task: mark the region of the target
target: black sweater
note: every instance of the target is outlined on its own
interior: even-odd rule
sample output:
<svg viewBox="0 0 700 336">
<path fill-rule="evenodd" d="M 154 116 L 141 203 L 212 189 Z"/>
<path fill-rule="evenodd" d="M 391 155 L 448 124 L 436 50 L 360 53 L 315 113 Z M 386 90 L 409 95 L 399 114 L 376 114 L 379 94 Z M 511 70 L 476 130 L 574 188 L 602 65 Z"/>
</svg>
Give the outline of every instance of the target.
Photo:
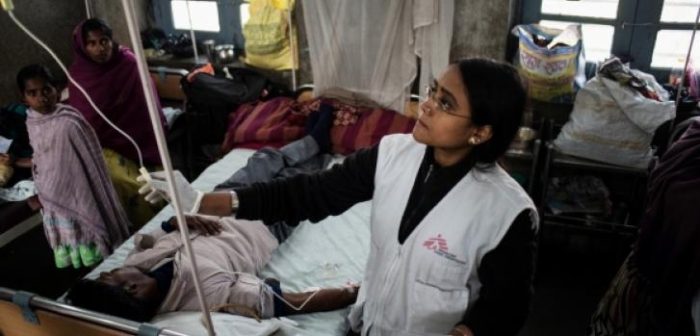
<svg viewBox="0 0 700 336">
<path fill-rule="evenodd" d="M 378 145 L 369 149 L 361 150 L 347 157 L 343 163 L 319 174 L 303 174 L 284 179 L 279 179 L 266 183 L 257 183 L 245 188 L 236 189 L 239 199 L 238 219 L 261 219 L 267 222 L 287 221 L 294 222 L 307 219 L 317 222 L 330 215 L 338 215 L 357 203 L 370 200 L 374 190 L 374 181 L 378 152 Z M 524 210 L 516 219 L 498 246 L 484 256 L 478 268 L 478 275 L 482 285 L 478 299 L 461 322 L 470 328 L 476 336 L 495 335 L 515 335 L 523 325 L 529 312 L 537 246 L 535 229 L 528 212 Z M 440 167 L 434 162 L 432 148 L 427 148 L 403 215 L 397 240 L 402 244 L 426 215 L 474 165 L 466 160 L 449 167 Z"/>
</svg>

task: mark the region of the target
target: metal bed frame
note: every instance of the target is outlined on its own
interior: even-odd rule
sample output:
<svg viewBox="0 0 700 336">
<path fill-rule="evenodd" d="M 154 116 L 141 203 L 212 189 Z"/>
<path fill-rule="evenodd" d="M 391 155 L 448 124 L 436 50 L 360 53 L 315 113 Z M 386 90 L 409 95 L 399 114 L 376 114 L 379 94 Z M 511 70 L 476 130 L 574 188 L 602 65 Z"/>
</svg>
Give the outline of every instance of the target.
<svg viewBox="0 0 700 336">
<path fill-rule="evenodd" d="M 0 335 L 7 336 L 42 335 L 103 335 L 174 336 L 188 336 L 181 333 L 166 329 L 147 323 L 140 323 L 75 307 L 65 304 L 24 291 L 15 291 L 0 286 Z"/>
</svg>

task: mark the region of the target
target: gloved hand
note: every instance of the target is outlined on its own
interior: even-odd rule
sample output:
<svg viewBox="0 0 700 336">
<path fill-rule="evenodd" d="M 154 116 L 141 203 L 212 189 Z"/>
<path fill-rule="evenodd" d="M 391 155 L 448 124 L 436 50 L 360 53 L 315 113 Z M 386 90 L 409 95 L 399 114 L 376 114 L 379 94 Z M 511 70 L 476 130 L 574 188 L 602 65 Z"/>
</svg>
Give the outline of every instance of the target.
<svg viewBox="0 0 700 336">
<path fill-rule="evenodd" d="M 171 203 L 168 184 L 166 180 L 166 176 L 164 171 L 149 173 L 142 171 L 137 181 L 146 183 L 139 190 L 140 195 L 146 194 L 145 200 L 151 203 L 156 203 L 161 200 L 165 200 Z M 194 189 L 179 171 L 175 170 L 173 173 L 174 177 L 175 187 L 180 197 L 180 204 L 184 213 L 194 214 L 198 212 L 202 198 L 204 193 Z"/>
</svg>

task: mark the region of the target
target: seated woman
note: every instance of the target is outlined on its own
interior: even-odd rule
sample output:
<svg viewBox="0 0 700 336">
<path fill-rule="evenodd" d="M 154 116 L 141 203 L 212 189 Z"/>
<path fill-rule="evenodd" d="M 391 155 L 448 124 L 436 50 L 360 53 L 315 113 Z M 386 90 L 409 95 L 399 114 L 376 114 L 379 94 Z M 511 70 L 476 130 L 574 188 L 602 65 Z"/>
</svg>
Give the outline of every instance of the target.
<svg viewBox="0 0 700 336">
<path fill-rule="evenodd" d="M 27 129 L 31 145 L 34 150 L 32 172 L 39 200 L 42 206 L 44 229 L 54 254 L 56 266 L 60 268 L 71 266 L 75 267 L 92 266 L 108 255 L 128 237 L 127 218 L 119 203 L 116 193 L 108 176 L 104 161 L 100 153 L 100 145 L 94 131 L 73 107 L 57 103 L 58 97 L 54 79 L 46 67 L 38 65 L 32 65 L 22 68 L 17 76 L 17 84 L 28 107 Z"/>
<path fill-rule="evenodd" d="M 69 68 L 70 75 L 82 86 L 105 115 L 117 126 L 134 139 L 142 152 L 144 164 L 149 170 L 161 164 L 154 133 L 151 126 L 145 98 L 137 70 L 136 58 L 131 50 L 118 44 L 112 37 L 112 29 L 101 19 L 89 19 L 78 25 L 73 32 L 74 61 Z M 69 104 L 79 110 L 95 130 L 103 148 L 103 153 L 110 175 L 131 223 L 137 228 L 146 223 L 162 207 L 144 202 L 138 195 L 139 186 L 135 180 L 138 175 L 138 154 L 131 143 L 102 119 L 80 91 L 74 85 L 69 84 Z M 160 112 L 161 123 L 165 126 L 165 117 Z"/>
<path fill-rule="evenodd" d="M 206 301 L 212 311 L 220 311 L 259 318 L 334 310 L 350 305 L 356 300 L 357 287 L 323 289 L 317 292 L 285 293 L 281 291 L 279 282 L 273 279 L 262 280 L 256 277 L 268 261 L 279 243 L 262 222 L 238 220 L 229 217 L 217 220 L 193 216 L 187 218 L 187 225 L 194 230 L 191 236 L 192 251 L 197 257 L 198 271 Z M 137 321 L 148 321 L 156 314 L 177 311 L 199 311 L 200 309 L 192 281 L 190 263 L 184 250 L 176 222 L 172 219 L 162 224 L 162 230 L 158 230 L 150 235 L 135 236 L 136 249 L 125 261 L 124 266 L 100 275 L 97 280 L 83 280 L 71 289 L 67 297 L 73 305 Z M 284 303 L 279 297 L 283 298 L 288 304 Z"/>
</svg>

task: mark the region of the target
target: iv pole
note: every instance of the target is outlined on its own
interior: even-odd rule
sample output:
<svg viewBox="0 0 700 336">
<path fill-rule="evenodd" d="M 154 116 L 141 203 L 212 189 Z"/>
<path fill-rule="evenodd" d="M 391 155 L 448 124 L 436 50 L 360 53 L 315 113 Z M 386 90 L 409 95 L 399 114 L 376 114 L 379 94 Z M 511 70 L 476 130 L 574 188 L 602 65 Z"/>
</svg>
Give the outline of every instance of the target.
<svg viewBox="0 0 700 336">
<path fill-rule="evenodd" d="M 87 19 L 92 18 L 92 11 L 90 3 L 91 0 L 85 0 L 84 3 L 85 3 L 86 15 Z"/>
<path fill-rule="evenodd" d="M 190 10 L 190 2 L 191 1 L 187 0 L 186 3 L 188 19 L 190 30 L 191 39 L 193 48 L 194 58 L 195 64 L 199 64 L 198 53 L 195 35 L 192 23 L 191 15 Z"/>
<path fill-rule="evenodd" d="M 172 202 L 171 203 L 174 209 L 186 255 L 189 257 L 195 289 L 200 306 L 202 310 L 204 323 L 209 336 L 215 336 L 210 313 L 203 294 L 195 256 L 192 252 L 189 237 L 189 230 L 186 224 L 182 210 L 180 206 L 180 197 L 176 190 L 173 173 L 173 167 L 167 149 L 167 145 L 158 113 L 154 95 L 149 84 L 150 79 L 147 68 L 140 35 L 137 29 L 136 18 L 134 13 L 133 0 L 121 0 L 127 23 L 129 33 L 133 46 L 133 50 L 136 56 L 139 75 L 150 116 L 164 170 L 168 184 Z"/>
<path fill-rule="evenodd" d="M 296 1 L 292 0 L 288 0 L 287 5 L 287 14 L 289 26 L 289 32 L 290 50 L 292 62 L 291 73 L 292 71 L 292 88 L 293 92 L 296 92 L 297 88 L 296 63 L 297 44 L 296 33 L 294 30 L 293 18 L 292 13 L 293 8 L 292 4 L 296 5 Z"/>
</svg>

